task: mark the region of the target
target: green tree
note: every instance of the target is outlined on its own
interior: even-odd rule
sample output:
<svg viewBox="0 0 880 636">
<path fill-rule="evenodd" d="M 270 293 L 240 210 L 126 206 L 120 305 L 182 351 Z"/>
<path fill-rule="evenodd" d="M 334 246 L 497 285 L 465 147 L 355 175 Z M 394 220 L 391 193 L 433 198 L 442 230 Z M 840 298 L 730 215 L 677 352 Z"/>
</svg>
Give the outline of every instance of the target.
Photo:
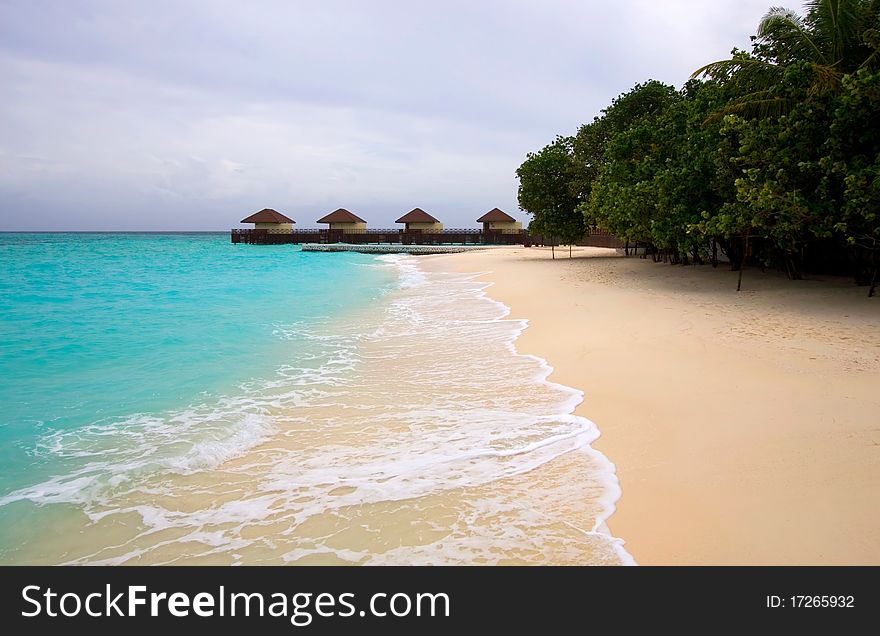
<svg viewBox="0 0 880 636">
<path fill-rule="evenodd" d="M 755 256 L 766 265 L 782 267 L 791 278 L 800 278 L 799 256 L 806 245 L 818 239 L 832 238 L 836 214 L 835 197 L 818 163 L 828 138 L 829 110 L 834 98 L 830 95 L 805 97 L 807 87 L 811 81 L 809 69 L 802 63 L 791 65 L 786 72 L 786 82 L 780 88 L 780 94 L 793 104 L 786 114 L 773 118 L 747 119 L 737 115 L 726 115 L 720 131 L 730 141 L 724 146 L 736 191 L 713 212 L 706 212 L 695 228 L 703 234 L 719 236 L 732 245 L 731 256 L 738 269 L 750 243 Z"/>
<path fill-rule="evenodd" d="M 595 121 L 593 126 L 603 126 L 608 133 L 607 141 L 602 151 L 602 162 L 591 185 L 589 199 L 582 208 L 591 223 L 610 231 L 625 241 L 640 241 L 654 243 L 657 238 L 657 223 L 664 213 L 659 202 L 659 183 L 657 178 L 677 143 L 681 141 L 673 125 L 665 127 L 661 123 L 681 97 L 673 87 L 653 81 L 639 84 L 613 101 L 600 120 Z M 588 134 L 589 129 L 581 129 L 580 135 Z"/>
<path fill-rule="evenodd" d="M 839 193 L 840 208 L 834 228 L 854 250 L 856 282 L 870 285 L 869 295 L 873 295 L 878 281 L 878 267 L 880 263 L 880 72 L 870 72 L 864 69 L 855 74 L 844 78 L 841 95 L 835 100 L 831 121 L 830 133 L 825 156 L 820 159 L 819 165 L 824 174 L 824 182 L 827 191 Z"/>
<path fill-rule="evenodd" d="M 794 11 L 780 7 L 772 7 L 759 22 L 751 55 L 735 50 L 731 59 L 713 62 L 696 70 L 691 77 L 704 76 L 727 82 L 736 82 L 741 88 L 741 95 L 727 105 L 723 113 L 774 115 L 787 112 L 796 102 L 776 89 L 785 83 L 786 71 L 793 65 L 804 63 L 809 72 L 808 96 L 839 92 L 844 75 L 864 68 L 875 71 L 880 65 L 880 34 L 877 21 L 880 4 L 877 0 L 812 0 L 806 3 L 807 11 L 803 17 Z"/>
<path fill-rule="evenodd" d="M 572 192 L 572 184 L 574 177 L 574 166 L 571 147 L 572 139 L 565 137 L 558 137 L 556 141 L 536 153 L 529 153 L 525 161 L 517 170 L 519 181 L 518 200 L 520 208 L 532 215 L 533 219 L 528 227 L 530 232 L 539 231 L 550 236 L 552 244 L 554 238 L 570 245 L 584 236 L 586 229 L 586 224 L 583 216 L 577 208 L 580 199 Z M 555 245 L 552 249 L 552 255 L 555 259 Z"/>
<path fill-rule="evenodd" d="M 579 129 L 571 144 L 575 169 L 571 185 L 572 192 L 584 203 L 589 201 L 593 185 L 607 161 L 606 153 L 609 142 L 614 135 L 624 132 L 639 120 L 653 115 L 662 110 L 675 94 L 675 88 L 654 80 L 635 85 L 631 90 L 615 98 L 610 106 L 602 111 L 602 115 Z M 589 206 L 582 206 L 582 211 L 589 213 Z"/>
<path fill-rule="evenodd" d="M 572 138 L 561 137 L 538 153 L 530 154 L 517 173 L 520 178 L 520 206 L 534 216 L 530 229 L 566 239 L 581 234 L 581 221 L 572 211 L 581 211 L 587 224 L 609 230 L 623 240 L 650 244 L 656 257 L 677 262 L 701 259 L 710 249 L 715 263 L 716 245 L 729 256 L 732 269 L 742 270 L 746 260 L 784 269 L 794 279 L 803 271 L 837 271 L 846 266 L 860 282 L 876 288 L 880 256 L 880 0 L 812 0 L 803 15 L 773 7 L 762 19 L 750 53 L 734 49 L 731 59 L 709 64 L 694 73 L 707 79 L 692 79 L 679 91 L 655 81 L 639 84 L 616 99 Z"/>
<path fill-rule="evenodd" d="M 669 107 L 656 121 L 657 132 L 664 141 L 664 160 L 654 177 L 656 183 L 658 215 L 652 228 L 652 242 L 656 245 L 672 251 L 675 261 L 686 262 L 689 254 L 696 262 L 711 252 L 713 263 L 717 262 L 716 242 L 719 236 L 695 231 L 694 226 L 707 214 L 712 215 L 728 200 L 734 196 L 733 178 L 722 157 L 726 149 L 722 144 L 721 123 L 716 121 L 706 122 L 707 115 L 715 110 L 728 99 L 728 91 L 718 83 L 692 80 L 682 88 L 680 99 Z"/>
</svg>

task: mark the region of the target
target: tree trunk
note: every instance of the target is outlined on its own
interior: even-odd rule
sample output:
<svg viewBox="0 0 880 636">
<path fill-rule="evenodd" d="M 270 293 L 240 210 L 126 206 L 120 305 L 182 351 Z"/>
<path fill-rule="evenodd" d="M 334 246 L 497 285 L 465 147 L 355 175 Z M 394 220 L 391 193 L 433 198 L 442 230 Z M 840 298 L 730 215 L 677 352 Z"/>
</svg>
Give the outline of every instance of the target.
<svg viewBox="0 0 880 636">
<path fill-rule="evenodd" d="M 731 237 L 728 243 L 727 254 L 730 264 L 730 271 L 738 271 L 742 267 L 744 259 L 743 239 L 739 237 Z"/>
<path fill-rule="evenodd" d="M 788 274 L 791 280 L 802 280 L 802 275 L 797 263 L 793 255 L 787 253 L 786 257 Z"/>
<path fill-rule="evenodd" d="M 569 248 L 569 257 L 572 258 L 572 246 L 570 243 Z"/>
<path fill-rule="evenodd" d="M 713 268 L 717 268 L 718 264 L 717 249 L 717 238 L 713 237 L 712 244 L 712 264 Z"/>
<path fill-rule="evenodd" d="M 744 242 L 739 270 L 739 273 L 737 287 L 737 292 L 741 292 L 741 287 L 743 272 L 745 265 L 746 258 L 748 253 L 748 248 L 749 236 L 747 235 Z"/>
<path fill-rule="evenodd" d="M 869 288 L 868 297 L 873 297 L 876 289 L 878 277 L 878 258 L 875 250 L 874 257 L 874 265 L 873 274 Z"/>
</svg>

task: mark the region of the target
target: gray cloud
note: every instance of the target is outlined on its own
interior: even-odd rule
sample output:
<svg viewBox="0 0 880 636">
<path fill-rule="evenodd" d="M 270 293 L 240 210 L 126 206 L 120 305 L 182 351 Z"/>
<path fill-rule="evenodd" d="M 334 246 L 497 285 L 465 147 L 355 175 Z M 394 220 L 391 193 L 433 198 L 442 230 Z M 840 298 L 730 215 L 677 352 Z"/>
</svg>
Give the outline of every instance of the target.
<svg viewBox="0 0 880 636">
<path fill-rule="evenodd" d="M 226 229 L 251 212 L 269 205 L 291 215 L 306 227 L 327 211 L 343 205 L 363 215 L 375 226 L 390 226 L 400 213 L 418 205 L 441 217 L 448 226 L 470 226 L 478 215 L 495 205 L 517 214 L 515 170 L 526 153 L 588 121 L 616 95 L 649 77 L 680 85 L 699 64 L 726 56 L 733 46 L 748 47 L 748 37 L 767 6 L 766 0 L 571 2 L 456 2 L 347 1 L 177 2 L 162 0 L 139 4 L 110 1 L 52 2 L 1 0 L 0 15 L 0 229 Z"/>
</svg>

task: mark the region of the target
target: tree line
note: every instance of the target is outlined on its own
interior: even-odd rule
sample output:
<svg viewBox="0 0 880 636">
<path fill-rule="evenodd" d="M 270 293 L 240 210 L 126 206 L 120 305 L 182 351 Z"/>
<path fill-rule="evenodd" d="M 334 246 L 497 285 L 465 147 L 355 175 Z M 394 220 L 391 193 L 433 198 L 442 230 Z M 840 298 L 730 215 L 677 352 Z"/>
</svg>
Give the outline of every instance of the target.
<svg viewBox="0 0 880 636">
<path fill-rule="evenodd" d="M 880 257 L 880 5 L 880 0 L 815 0 L 807 3 L 804 14 L 772 7 L 760 21 L 749 51 L 733 49 L 731 58 L 703 65 L 681 89 L 652 80 L 634 85 L 572 136 L 560 136 L 538 152 L 529 153 L 517 172 L 519 206 L 532 216 L 529 232 L 553 236 L 562 243 L 576 243 L 590 227 L 603 229 L 671 263 L 703 262 L 724 254 L 735 271 L 749 262 L 784 270 L 793 279 L 805 272 L 849 274 L 874 291 Z"/>
</svg>

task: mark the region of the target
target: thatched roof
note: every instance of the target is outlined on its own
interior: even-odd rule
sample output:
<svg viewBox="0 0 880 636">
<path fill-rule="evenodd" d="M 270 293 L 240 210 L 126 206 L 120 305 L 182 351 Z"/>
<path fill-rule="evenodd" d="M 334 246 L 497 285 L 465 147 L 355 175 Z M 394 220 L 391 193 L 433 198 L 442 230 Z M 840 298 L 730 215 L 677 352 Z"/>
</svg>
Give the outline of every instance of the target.
<svg viewBox="0 0 880 636">
<path fill-rule="evenodd" d="M 345 209 L 340 208 L 318 220 L 317 223 L 366 223 L 366 221 L 349 211 Z"/>
<path fill-rule="evenodd" d="M 273 209 L 269 209 L 268 208 L 260 211 L 239 221 L 242 223 L 294 223 L 296 222 Z"/>
<path fill-rule="evenodd" d="M 419 208 L 414 209 L 397 220 L 396 223 L 439 223 L 440 221 L 431 215 Z"/>
<path fill-rule="evenodd" d="M 512 217 L 498 208 L 496 207 L 491 210 L 476 220 L 477 223 L 494 222 L 514 222 L 517 220 Z"/>
</svg>

